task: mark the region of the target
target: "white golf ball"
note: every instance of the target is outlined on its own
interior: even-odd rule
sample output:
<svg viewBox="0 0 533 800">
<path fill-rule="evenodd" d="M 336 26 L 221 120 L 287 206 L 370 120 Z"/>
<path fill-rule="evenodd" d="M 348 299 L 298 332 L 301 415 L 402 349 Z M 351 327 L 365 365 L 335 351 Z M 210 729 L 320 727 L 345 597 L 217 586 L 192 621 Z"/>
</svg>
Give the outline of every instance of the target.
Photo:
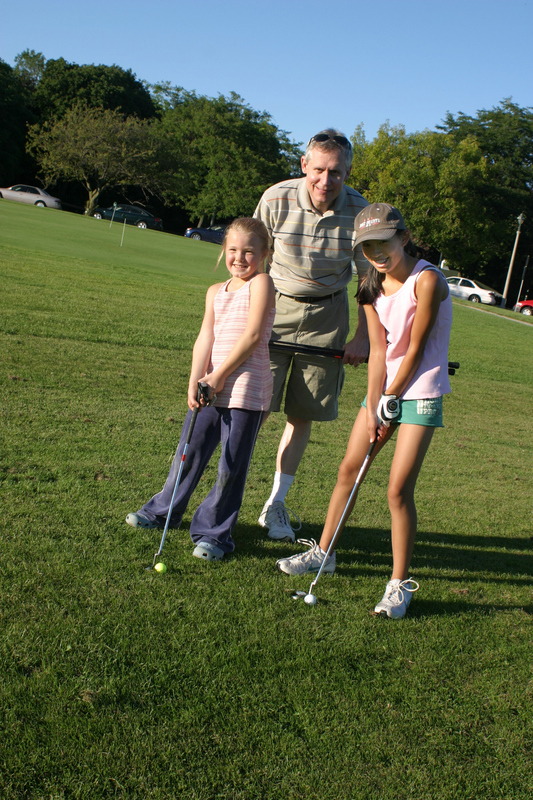
<svg viewBox="0 0 533 800">
<path fill-rule="evenodd" d="M 315 605 L 317 601 L 317 599 L 315 595 L 311 594 L 307 594 L 304 599 L 304 602 L 309 605 Z"/>
</svg>

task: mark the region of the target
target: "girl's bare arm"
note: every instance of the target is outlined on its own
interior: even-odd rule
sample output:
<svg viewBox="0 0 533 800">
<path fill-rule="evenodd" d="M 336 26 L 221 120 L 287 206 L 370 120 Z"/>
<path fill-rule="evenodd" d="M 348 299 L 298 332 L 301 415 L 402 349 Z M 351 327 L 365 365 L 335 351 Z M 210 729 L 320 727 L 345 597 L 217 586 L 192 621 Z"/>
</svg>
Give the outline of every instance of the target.
<svg viewBox="0 0 533 800">
<path fill-rule="evenodd" d="M 368 366 L 367 413 L 367 425 L 369 436 L 369 441 L 374 441 L 378 427 L 377 407 L 385 384 L 386 376 L 386 363 L 385 359 L 387 345 L 385 329 L 381 323 L 377 313 L 372 305 L 363 305 L 366 316 L 370 346 Z"/>
<path fill-rule="evenodd" d="M 222 284 L 218 283 L 210 287 L 206 295 L 204 316 L 201 328 L 193 348 L 192 362 L 189 381 L 188 394 L 188 402 L 189 408 L 193 409 L 200 405 L 197 399 L 198 383 L 205 374 L 209 364 L 211 352 L 214 340 L 214 310 L 213 306 L 215 295 Z"/>
</svg>

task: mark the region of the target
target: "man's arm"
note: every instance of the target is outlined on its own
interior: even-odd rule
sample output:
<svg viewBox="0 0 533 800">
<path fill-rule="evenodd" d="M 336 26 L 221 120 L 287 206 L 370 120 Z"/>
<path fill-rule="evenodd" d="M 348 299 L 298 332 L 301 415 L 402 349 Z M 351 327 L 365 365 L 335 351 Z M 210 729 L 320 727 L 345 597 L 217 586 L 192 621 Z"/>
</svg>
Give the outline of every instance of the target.
<svg viewBox="0 0 533 800">
<path fill-rule="evenodd" d="M 270 236 L 270 252 L 268 262 L 267 272 L 269 271 L 272 263 L 274 247 L 273 223 L 271 217 L 270 209 L 267 202 L 265 200 L 263 194 L 254 212 L 253 216 L 264 224 Z"/>
<path fill-rule="evenodd" d="M 369 342 L 366 315 L 362 306 L 358 306 L 358 324 L 354 337 L 345 344 L 343 348 L 345 354 L 343 359 L 343 363 L 357 366 L 368 359 L 370 346 Z"/>
<path fill-rule="evenodd" d="M 357 366 L 368 359 L 370 349 L 366 315 L 362 307 L 358 305 L 358 321 L 355 336 L 344 345 L 345 355 L 342 363 Z M 363 255 L 361 246 L 357 246 L 354 252 L 354 263 L 357 271 L 358 281 L 358 287 L 360 286 L 370 265 L 366 258 Z"/>
</svg>

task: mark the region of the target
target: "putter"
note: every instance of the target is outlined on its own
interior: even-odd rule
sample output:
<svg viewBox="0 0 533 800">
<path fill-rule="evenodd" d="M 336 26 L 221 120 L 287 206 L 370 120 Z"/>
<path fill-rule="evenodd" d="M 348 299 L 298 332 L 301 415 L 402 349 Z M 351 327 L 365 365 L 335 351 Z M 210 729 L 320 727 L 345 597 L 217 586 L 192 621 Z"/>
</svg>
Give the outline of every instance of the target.
<svg viewBox="0 0 533 800">
<path fill-rule="evenodd" d="M 326 554 L 315 578 L 311 584 L 308 592 L 303 601 L 310 606 L 316 604 L 316 598 L 312 591 L 316 584 L 331 553 L 334 548 L 341 531 L 351 511 L 350 506 L 355 499 L 360 485 L 366 473 L 370 459 L 377 441 L 377 437 L 370 445 L 349 497 L 334 534 L 327 549 Z"/>
<path fill-rule="evenodd" d="M 153 569 L 158 559 L 161 555 L 168 529 L 173 508 L 174 500 L 179 486 L 188 449 L 191 440 L 197 417 L 200 407 L 194 408 L 189 426 L 178 472 L 170 503 L 160 544 L 158 551 L 155 553 L 152 565 L 146 568 L 148 570 Z M 208 391 L 208 385 L 204 383 L 198 383 L 197 400 L 204 399 L 207 405 L 209 404 Z"/>
</svg>

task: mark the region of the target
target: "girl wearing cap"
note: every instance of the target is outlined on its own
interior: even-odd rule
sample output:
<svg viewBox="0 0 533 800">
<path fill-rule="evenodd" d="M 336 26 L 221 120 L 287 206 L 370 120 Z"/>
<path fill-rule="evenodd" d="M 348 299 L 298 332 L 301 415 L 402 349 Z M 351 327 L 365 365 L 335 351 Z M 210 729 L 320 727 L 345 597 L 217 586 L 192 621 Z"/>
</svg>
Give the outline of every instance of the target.
<svg viewBox="0 0 533 800">
<path fill-rule="evenodd" d="M 393 618 L 403 618 L 418 584 L 408 576 L 416 533 L 417 517 L 413 495 L 418 475 L 436 427 L 442 427 L 442 396 L 450 392 L 448 373 L 448 348 L 452 318 L 452 307 L 447 284 L 440 270 L 422 259 L 418 259 L 402 216 L 397 209 L 385 203 L 375 203 L 361 210 L 355 221 L 357 240 L 371 266 L 358 294 L 359 304 L 363 306 L 367 318 L 370 346 L 367 395 L 355 421 L 344 458 L 340 467 L 320 542 L 298 540 L 309 547 L 309 551 L 277 562 L 279 570 L 291 575 L 318 571 L 347 503 L 371 442 L 376 442 L 371 461 L 397 430 L 398 434 L 389 480 L 388 498 L 392 524 L 391 528 L 393 569 L 382 600 L 375 606 L 374 614 Z M 335 552 L 332 552 L 322 571 L 330 574 L 335 571 Z"/>
</svg>

